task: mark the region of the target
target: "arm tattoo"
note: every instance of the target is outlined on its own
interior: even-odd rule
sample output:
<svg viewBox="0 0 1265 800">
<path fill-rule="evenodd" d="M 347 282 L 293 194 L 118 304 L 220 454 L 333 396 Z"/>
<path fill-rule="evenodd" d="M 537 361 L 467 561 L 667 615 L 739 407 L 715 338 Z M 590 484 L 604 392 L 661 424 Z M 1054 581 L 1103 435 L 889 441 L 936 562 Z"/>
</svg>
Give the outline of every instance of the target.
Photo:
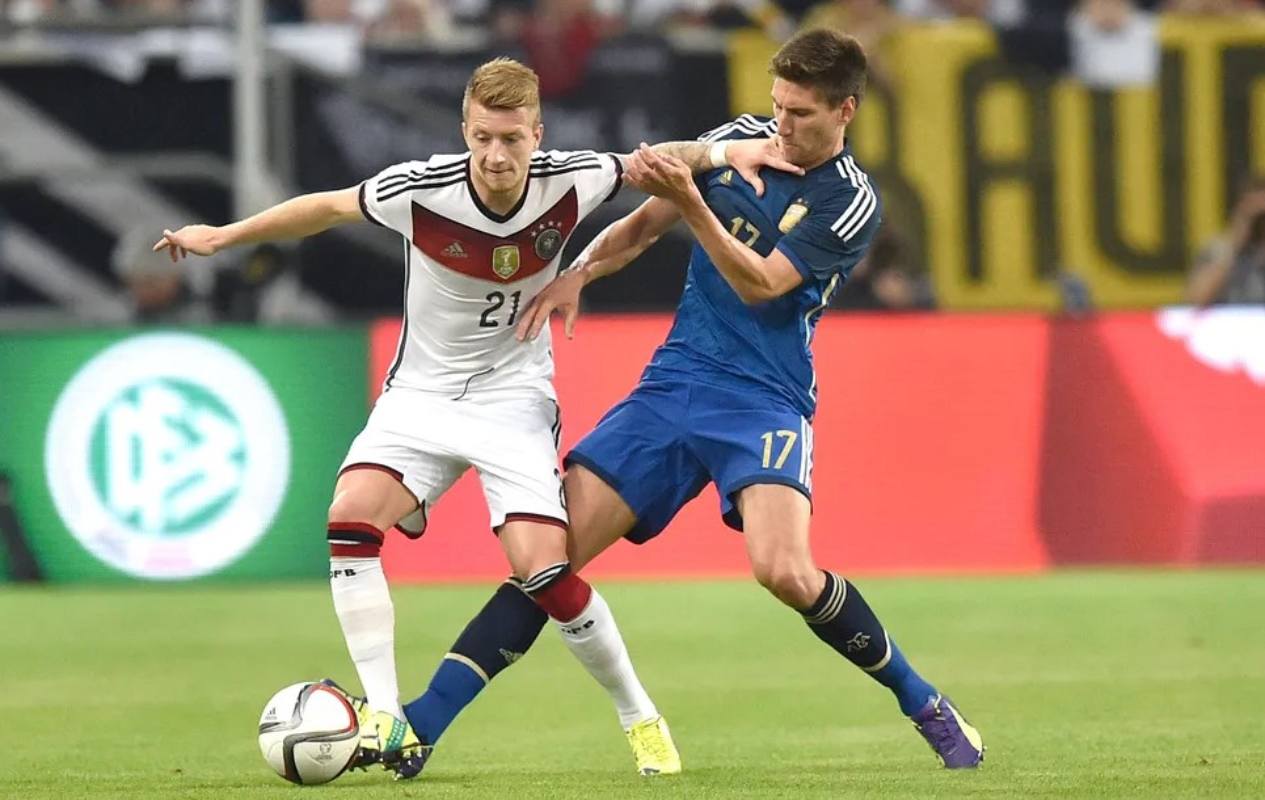
<svg viewBox="0 0 1265 800">
<path fill-rule="evenodd" d="M 651 149 L 660 156 L 673 156 L 684 162 L 693 173 L 704 172 L 712 168 L 709 155 L 712 143 L 708 142 L 688 141 L 676 141 L 656 144 Z"/>
</svg>

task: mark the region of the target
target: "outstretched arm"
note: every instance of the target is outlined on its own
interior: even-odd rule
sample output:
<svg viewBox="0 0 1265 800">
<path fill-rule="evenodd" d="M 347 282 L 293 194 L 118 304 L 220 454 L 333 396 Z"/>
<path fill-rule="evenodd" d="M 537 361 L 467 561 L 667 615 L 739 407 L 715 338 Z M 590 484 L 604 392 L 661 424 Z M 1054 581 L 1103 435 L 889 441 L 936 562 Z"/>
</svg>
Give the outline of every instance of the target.
<svg viewBox="0 0 1265 800">
<path fill-rule="evenodd" d="M 677 208 L 666 200 L 652 197 L 632 212 L 606 227 L 560 275 L 529 302 L 517 326 L 516 335 L 520 341 L 535 339 L 555 311 L 563 315 L 565 336 L 573 337 L 575 321 L 578 315 L 580 294 L 583 287 L 592 281 L 619 271 L 657 241 L 681 217 Z"/>
<path fill-rule="evenodd" d="M 173 262 L 190 254 L 208 256 L 233 245 L 275 240 L 302 238 L 321 232 L 337 225 L 365 219 L 359 204 L 359 186 L 345 189 L 297 196 L 247 218 L 224 226 L 188 225 L 174 231 L 164 229 L 162 237 L 153 247 L 154 252 L 166 248 Z"/>
<path fill-rule="evenodd" d="M 656 242 L 680 217 L 680 213 L 676 207 L 660 198 L 652 197 L 632 212 L 603 229 L 562 273 L 580 272 L 584 277 L 584 285 L 620 270 Z"/>
<path fill-rule="evenodd" d="M 762 196 L 764 187 L 759 171 L 763 166 L 799 175 L 803 174 L 803 169 L 788 161 L 781 152 L 779 137 L 772 138 L 725 140 L 716 142 L 684 141 L 665 142 L 651 146 L 650 150 L 659 156 L 676 159 L 682 163 L 694 174 L 729 166 L 739 173 L 753 188 L 758 196 Z M 627 167 L 632 154 L 620 155 L 623 166 Z"/>
</svg>

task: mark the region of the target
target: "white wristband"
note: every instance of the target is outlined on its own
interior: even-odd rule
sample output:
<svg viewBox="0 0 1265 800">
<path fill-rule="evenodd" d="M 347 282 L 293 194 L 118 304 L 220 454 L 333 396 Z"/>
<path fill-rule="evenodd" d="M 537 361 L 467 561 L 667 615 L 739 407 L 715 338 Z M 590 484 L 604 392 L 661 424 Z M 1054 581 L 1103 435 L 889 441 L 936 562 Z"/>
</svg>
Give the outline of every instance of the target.
<svg viewBox="0 0 1265 800">
<path fill-rule="evenodd" d="M 727 141 L 720 141 L 712 144 L 709 153 L 709 161 L 712 169 L 717 169 L 728 165 L 727 156 L 726 152 L 728 143 Z"/>
</svg>

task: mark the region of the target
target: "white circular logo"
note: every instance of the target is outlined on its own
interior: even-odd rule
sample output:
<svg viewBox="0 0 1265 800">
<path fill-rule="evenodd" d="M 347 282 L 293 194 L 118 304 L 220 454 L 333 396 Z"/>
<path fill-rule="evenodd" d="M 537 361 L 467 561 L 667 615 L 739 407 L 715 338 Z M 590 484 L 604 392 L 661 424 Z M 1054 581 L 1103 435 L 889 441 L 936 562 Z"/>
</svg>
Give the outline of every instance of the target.
<svg viewBox="0 0 1265 800">
<path fill-rule="evenodd" d="M 111 346 L 91 360 L 73 376 L 55 403 L 46 437 L 45 464 L 50 493 L 63 522 L 80 543 L 98 559 L 131 575 L 158 579 L 188 578 L 215 572 L 245 553 L 267 530 L 285 495 L 290 469 L 289 437 L 283 413 L 265 379 L 246 361 L 224 345 L 190 334 L 161 333 L 136 336 Z"/>
</svg>

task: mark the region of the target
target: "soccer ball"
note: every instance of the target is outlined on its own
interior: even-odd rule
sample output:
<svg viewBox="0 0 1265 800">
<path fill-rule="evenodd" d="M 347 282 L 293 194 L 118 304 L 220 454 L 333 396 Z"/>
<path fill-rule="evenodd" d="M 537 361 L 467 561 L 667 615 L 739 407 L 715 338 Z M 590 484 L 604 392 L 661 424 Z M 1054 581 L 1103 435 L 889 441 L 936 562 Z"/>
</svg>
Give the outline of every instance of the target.
<svg viewBox="0 0 1265 800">
<path fill-rule="evenodd" d="M 356 713 L 347 700 L 339 691 L 320 683 L 302 682 L 281 689 L 266 703 L 259 725 L 259 743 L 264 759 L 279 775 L 296 784 L 319 784 L 331 781 L 344 772 L 355 757 L 359 743 L 359 726 Z"/>
</svg>

